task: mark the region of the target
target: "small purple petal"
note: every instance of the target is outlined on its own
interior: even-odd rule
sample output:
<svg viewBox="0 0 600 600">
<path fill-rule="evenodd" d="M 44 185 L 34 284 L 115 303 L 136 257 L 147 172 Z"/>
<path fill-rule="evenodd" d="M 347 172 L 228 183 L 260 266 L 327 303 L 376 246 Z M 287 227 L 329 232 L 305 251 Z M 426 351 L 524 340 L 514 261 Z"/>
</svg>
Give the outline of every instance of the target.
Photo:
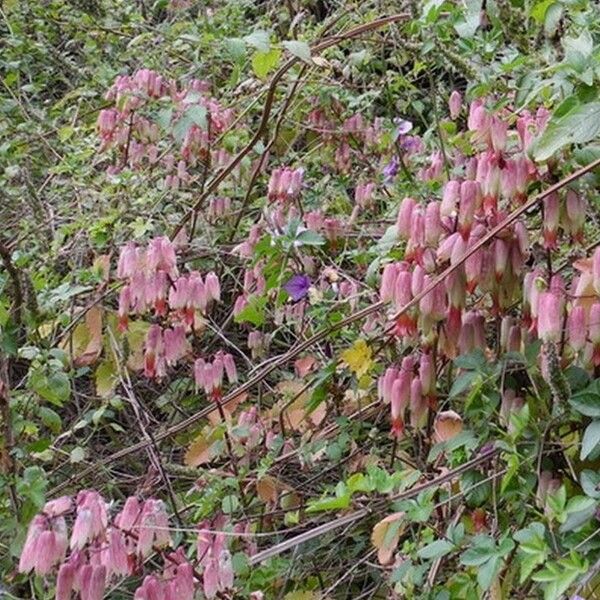
<svg viewBox="0 0 600 600">
<path fill-rule="evenodd" d="M 401 118 L 396 118 L 393 122 L 397 125 L 396 132 L 396 137 L 402 136 L 408 134 L 412 130 L 413 126 L 412 122 L 405 120 Z"/>
<path fill-rule="evenodd" d="M 300 274 L 295 274 L 283 287 L 293 300 L 293 301 L 297 301 L 305 297 L 308 293 L 311 284 L 311 280 L 308 276 Z"/>
<path fill-rule="evenodd" d="M 384 179 L 385 183 L 390 183 L 396 176 L 398 172 L 399 164 L 398 158 L 395 155 L 388 164 L 384 167 L 383 171 Z"/>
</svg>

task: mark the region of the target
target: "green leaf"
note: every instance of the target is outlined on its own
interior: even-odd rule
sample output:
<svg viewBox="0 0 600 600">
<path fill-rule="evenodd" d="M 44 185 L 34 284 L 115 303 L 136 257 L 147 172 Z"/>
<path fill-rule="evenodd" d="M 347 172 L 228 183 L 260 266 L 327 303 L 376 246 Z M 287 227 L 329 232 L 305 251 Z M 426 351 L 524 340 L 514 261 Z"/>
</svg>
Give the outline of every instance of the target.
<svg viewBox="0 0 600 600">
<path fill-rule="evenodd" d="M 417 555 L 423 559 L 435 559 L 444 556 L 450 552 L 454 549 L 454 545 L 450 542 L 446 540 L 436 540 L 418 551 Z"/>
<path fill-rule="evenodd" d="M 303 61 L 312 64 L 311 53 L 310 48 L 307 43 L 300 41 L 294 40 L 282 42 L 282 46 L 292 54 Z"/>
<path fill-rule="evenodd" d="M 595 380 L 586 388 L 572 395 L 569 402 L 577 412 L 586 416 L 593 417 L 600 417 L 600 380 Z"/>
<path fill-rule="evenodd" d="M 548 8 L 557 0 L 540 0 L 531 6 L 529 13 L 532 18 L 539 24 L 543 24 Z"/>
<path fill-rule="evenodd" d="M 497 550 L 495 542 L 492 537 L 485 535 L 478 535 L 473 538 L 472 547 L 466 550 L 460 557 L 460 563 L 467 566 L 480 566 L 491 558 L 496 555 Z"/>
<path fill-rule="evenodd" d="M 520 583 L 522 584 L 531 574 L 537 566 L 546 562 L 549 553 L 549 549 L 545 540 L 545 528 L 543 524 L 538 522 L 533 522 L 526 528 L 515 533 L 513 537 L 519 544 L 517 554 L 517 558 L 520 565 Z"/>
<path fill-rule="evenodd" d="M 38 413 L 43 424 L 55 434 L 58 434 L 61 430 L 62 423 L 60 415 L 53 410 L 42 405 L 39 409 Z"/>
<path fill-rule="evenodd" d="M 553 2 L 549 7 L 546 13 L 544 21 L 544 29 L 545 35 L 549 37 L 553 36 L 556 32 L 561 19 L 563 14 L 563 6 L 557 2 Z"/>
<path fill-rule="evenodd" d="M 597 448 L 600 443 L 600 420 L 596 420 L 589 424 L 584 433 L 582 442 L 580 458 L 583 460 L 587 457 Z"/>
<path fill-rule="evenodd" d="M 265 316 L 264 311 L 267 301 L 267 299 L 263 297 L 250 296 L 247 306 L 245 307 L 235 316 L 234 321 L 237 323 L 249 322 L 258 327 L 262 326 L 265 321 Z"/>
<path fill-rule="evenodd" d="M 252 33 L 244 37 L 243 40 L 249 45 L 255 48 L 263 53 L 268 53 L 270 48 L 270 36 L 268 32 L 264 30 L 257 30 Z"/>
<path fill-rule="evenodd" d="M 64 402 L 69 399 L 71 391 L 71 387 L 69 378 L 67 374 L 61 371 L 54 371 L 47 375 L 43 368 L 39 368 L 30 373 L 29 383 L 33 390 L 46 400 L 58 406 L 62 406 Z"/>
<path fill-rule="evenodd" d="M 239 501 L 236 495 L 228 495 L 223 498 L 221 502 L 221 506 L 223 513 L 227 514 L 231 514 L 235 512 L 239 506 Z"/>
<path fill-rule="evenodd" d="M 257 77 L 263 79 L 274 69 L 275 69 L 279 61 L 282 52 L 276 48 L 272 48 L 271 50 L 255 52 L 252 58 L 252 68 Z"/>
<path fill-rule="evenodd" d="M 481 378 L 480 374 L 474 371 L 466 371 L 468 372 L 461 373 L 453 382 L 448 398 L 451 399 L 461 394 L 476 384 L 481 382 Z"/>
<path fill-rule="evenodd" d="M 240 38 L 229 38 L 224 40 L 224 44 L 227 51 L 236 61 L 242 58 L 246 55 L 246 46 L 244 40 Z"/>
<path fill-rule="evenodd" d="M 310 230 L 304 230 L 297 234 L 295 240 L 295 244 L 298 246 L 319 246 L 325 244 L 325 238 L 318 233 L 314 231 Z"/>
<path fill-rule="evenodd" d="M 581 472 L 580 476 L 580 480 L 581 486 L 585 494 L 591 498 L 598 499 L 600 498 L 600 474 L 599 472 L 586 469 Z"/>
<path fill-rule="evenodd" d="M 80 446 L 77 446 L 71 450 L 70 455 L 70 462 L 73 463 L 78 463 L 85 459 L 85 455 L 86 453 L 84 448 Z"/>
<path fill-rule="evenodd" d="M 565 115 L 558 118 L 552 117 L 542 135 L 533 142 L 532 149 L 533 158 L 538 161 L 544 161 L 551 157 L 559 150 L 569 144 L 583 144 L 596 138 L 600 132 L 600 102 L 590 102 L 590 103 L 578 105 Z"/>
<path fill-rule="evenodd" d="M 327 511 L 333 511 L 348 508 L 351 498 L 350 493 L 346 493 L 345 495 L 325 498 L 319 500 L 311 501 L 306 510 L 309 513 Z"/>
<path fill-rule="evenodd" d="M 205 107 L 198 105 L 192 105 L 187 108 L 181 117 L 173 127 L 173 135 L 176 141 L 182 142 L 191 127 L 195 125 L 205 130 L 207 129 L 207 110 Z"/>
<path fill-rule="evenodd" d="M 484 563 L 477 571 L 477 580 L 480 586 L 484 590 L 489 589 L 502 564 L 501 560 L 497 555 Z"/>
</svg>

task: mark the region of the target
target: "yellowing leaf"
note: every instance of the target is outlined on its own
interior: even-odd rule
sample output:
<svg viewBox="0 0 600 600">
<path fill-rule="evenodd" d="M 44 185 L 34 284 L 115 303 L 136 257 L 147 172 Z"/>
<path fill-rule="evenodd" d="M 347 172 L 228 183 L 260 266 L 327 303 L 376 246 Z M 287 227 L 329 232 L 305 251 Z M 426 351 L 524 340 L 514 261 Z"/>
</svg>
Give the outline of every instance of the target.
<svg viewBox="0 0 600 600">
<path fill-rule="evenodd" d="M 392 560 L 393 554 L 398 544 L 401 533 L 404 528 L 404 524 L 403 520 L 404 516 L 404 512 L 398 512 L 388 516 L 375 525 L 372 532 L 371 539 L 373 544 L 378 551 L 378 559 L 381 565 L 388 565 Z"/>
<path fill-rule="evenodd" d="M 60 345 L 65 351 L 71 353 L 71 359 L 75 367 L 86 366 L 92 364 L 98 359 L 102 350 L 102 335 L 103 313 L 102 308 L 95 306 L 86 311 L 85 320 L 77 325 L 74 330 L 62 339 Z"/>
<path fill-rule="evenodd" d="M 118 377 L 116 365 L 112 360 L 104 360 L 97 366 L 95 373 L 95 378 L 96 392 L 100 397 L 105 398 L 111 396 L 118 382 Z"/>
<path fill-rule="evenodd" d="M 184 465 L 194 467 L 214 460 L 220 454 L 220 436 L 218 430 L 206 428 L 189 446 L 184 458 Z"/>
<path fill-rule="evenodd" d="M 142 370 L 144 363 L 144 343 L 150 324 L 143 321 L 130 321 L 126 337 L 129 349 L 129 353 L 127 363 L 128 368 L 132 370 Z"/>
<path fill-rule="evenodd" d="M 278 483 L 276 479 L 267 475 L 257 481 L 256 486 L 257 494 L 262 501 L 268 503 L 276 503 L 278 496 Z"/>
<path fill-rule="evenodd" d="M 240 394 L 222 406 L 223 413 L 227 422 L 230 422 L 233 414 L 237 408 L 241 403 L 246 401 L 248 394 L 245 392 Z M 207 414 L 207 420 L 214 426 L 219 425 L 222 421 L 221 415 L 219 409 L 216 408 Z"/>
<path fill-rule="evenodd" d="M 342 352 L 342 359 L 353 372 L 360 378 L 367 373 L 372 364 L 372 351 L 364 339 L 358 339 L 352 347 Z"/>
<path fill-rule="evenodd" d="M 461 432 L 463 428 L 463 422 L 461 416 L 454 411 L 449 410 L 447 411 L 442 411 L 436 416 L 434 424 L 435 438 L 440 442 L 449 440 L 453 438 Z"/>
</svg>

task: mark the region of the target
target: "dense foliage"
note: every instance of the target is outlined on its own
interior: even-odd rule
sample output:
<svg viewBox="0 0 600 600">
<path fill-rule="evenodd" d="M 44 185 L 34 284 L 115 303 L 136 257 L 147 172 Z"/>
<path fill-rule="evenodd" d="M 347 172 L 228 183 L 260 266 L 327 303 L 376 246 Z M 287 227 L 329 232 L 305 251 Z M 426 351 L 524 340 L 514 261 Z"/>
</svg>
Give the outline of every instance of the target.
<svg viewBox="0 0 600 600">
<path fill-rule="evenodd" d="M 156 0 L 6 0 L 0 10 L 3 51 L 0 114 L 0 423 L 0 596 L 28 599 L 134 600 L 398 598 L 438 600 L 600 598 L 600 13 L 594 0 L 335 1 L 317 0 Z"/>
</svg>

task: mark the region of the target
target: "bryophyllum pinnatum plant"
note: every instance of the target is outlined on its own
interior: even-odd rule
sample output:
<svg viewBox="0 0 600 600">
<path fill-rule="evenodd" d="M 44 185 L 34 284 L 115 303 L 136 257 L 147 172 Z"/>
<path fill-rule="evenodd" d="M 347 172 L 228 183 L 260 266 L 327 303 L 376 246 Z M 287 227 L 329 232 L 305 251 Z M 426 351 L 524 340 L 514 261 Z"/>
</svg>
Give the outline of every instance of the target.
<svg viewBox="0 0 600 600">
<path fill-rule="evenodd" d="M 52 0 L 46 3 L 7 3 L 0 12 L 6 43 L 0 142 L 3 230 L 0 234 L 0 527 L 2 590 L 8 597 L 65 600 L 132 599 L 137 600 L 399 598 L 434 600 L 595 598 L 600 585 L 600 185 L 600 15 L 590 0 L 463 2 L 244 2 Z"/>
</svg>

